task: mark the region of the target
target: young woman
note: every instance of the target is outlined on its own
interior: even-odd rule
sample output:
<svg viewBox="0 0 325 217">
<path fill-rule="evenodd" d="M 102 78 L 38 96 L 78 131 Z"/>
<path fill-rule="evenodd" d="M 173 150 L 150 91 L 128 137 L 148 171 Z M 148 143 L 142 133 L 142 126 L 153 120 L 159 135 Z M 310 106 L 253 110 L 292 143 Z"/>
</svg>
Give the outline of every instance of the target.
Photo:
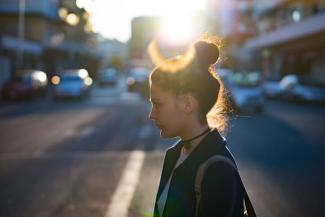
<svg viewBox="0 0 325 217">
<path fill-rule="evenodd" d="M 219 58 L 218 46 L 211 41 L 198 41 L 193 45 L 192 54 L 188 53 L 182 56 L 162 61 L 150 74 L 150 99 L 152 106 L 149 118 L 159 127 L 161 137 L 165 138 L 180 137 L 180 141 L 175 145 L 167 150 L 164 161 L 161 178 L 155 204 L 154 217 L 228 217 L 243 216 L 243 206 L 244 192 L 236 169 L 227 162 L 217 162 L 209 165 L 204 174 L 201 184 L 201 197 L 198 209 L 195 191 L 195 179 L 197 175 L 198 168 L 211 157 L 215 155 L 221 155 L 235 162 L 226 145 L 226 140 L 218 133 L 224 131 L 226 126 L 226 119 L 223 112 L 224 104 L 224 97 L 222 84 L 211 67 Z"/>
</svg>

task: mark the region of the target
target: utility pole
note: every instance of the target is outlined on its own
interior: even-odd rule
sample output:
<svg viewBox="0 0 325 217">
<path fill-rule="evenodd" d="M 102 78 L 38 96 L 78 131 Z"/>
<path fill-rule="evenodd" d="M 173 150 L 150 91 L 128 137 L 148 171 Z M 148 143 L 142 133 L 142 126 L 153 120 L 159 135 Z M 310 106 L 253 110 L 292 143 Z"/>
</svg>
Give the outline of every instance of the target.
<svg viewBox="0 0 325 217">
<path fill-rule="evenodd" d="M 17 64 L 16 64 L 18 68 L 22 67 L 24 51 L 24 42 L 25 24 L 25 0 L 19 0 L 19 10 L 18 29 L 18 40 L 17 59 Z"/>
</svg>

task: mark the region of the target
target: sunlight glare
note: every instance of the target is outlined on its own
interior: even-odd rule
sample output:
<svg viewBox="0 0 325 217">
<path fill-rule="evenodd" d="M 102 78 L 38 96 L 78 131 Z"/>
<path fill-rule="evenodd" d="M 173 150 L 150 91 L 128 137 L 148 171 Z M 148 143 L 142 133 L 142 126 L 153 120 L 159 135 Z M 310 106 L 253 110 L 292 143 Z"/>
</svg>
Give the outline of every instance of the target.
<svg viewBox="0 0 325 217">
<path fill-rule="evenodd" d="M 161 34 L 162 40 L 166 41 L 171 44 L 179 44 L 186 43 L 191 40 L 195 32 L 194 33 L 194 28 L 191 22 L 190 21 L 190 17 L 173 15 L 175 16 L 169 16 L 164 19 L 163 24 L 161 31 Z"/>
<path fill-rule="evenodd" d="M 76 0 L 76 3 L 77 7 L 82 8 L 83 8 L 89 13 L 93 13 L 95 9 L 95 6 L 92 0 Z"/>
<path fill-rule="evenodd" d="M 104 0 L 94 0 L 95 5 L 95 9 L 94 13 L 91 17 L 93 27 L 95 31 L 100 33 L 104 36 L 110 38 L 115 38 L 122 41 L 126 41 L 130 38 L 131 25 L 130 27 L 132 18 L 139 16 L 161 16 L 166 17 L 172 14 L 177 14 L 181 15 L 185 14 L 186 16 L 196 11 L 203 10 L 204 6 L 204 1 L 190 0 L 136 0 L 138 1 L 130 0 L 122 0 L 118 1 Z M 180 26 L 177 27 L 178 31 L 180 31 Z"/>
</svg>

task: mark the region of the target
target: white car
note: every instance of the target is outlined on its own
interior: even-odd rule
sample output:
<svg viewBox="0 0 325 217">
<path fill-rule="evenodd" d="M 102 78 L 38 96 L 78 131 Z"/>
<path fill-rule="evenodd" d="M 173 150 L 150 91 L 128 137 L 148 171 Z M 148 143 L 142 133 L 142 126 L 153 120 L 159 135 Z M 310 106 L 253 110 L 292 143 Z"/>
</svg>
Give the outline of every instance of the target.
<svg viewBox="0 0 325 217">
<path fill-rule="evenodd" d="M 253 74 L 232 73 L 226 75 L 220 76 L 223 83 L 225 87 L 226 91 L 228 91 L 228 95 L 231 105 L 236 112 L 262 112 L 264 107 L 264 98 L 261 85 L 259 83 L 255 73 Z"/>
<path fill-rule="evenodd" d="M 90 90 L 90 88 L 92 84 L 92 80 L 89 76 L 87 71 L 84 69 L 78 69 L 76 70 L 70 70 L 64 71 L 58 75 L 54 76 L 51 80 L 53 85 L 54 85 L 53 90 L 53 98 L 57 99 L 58 98 L 81 98 L 79 99 L 85 98 L 89 96 Z"/>
</svg>

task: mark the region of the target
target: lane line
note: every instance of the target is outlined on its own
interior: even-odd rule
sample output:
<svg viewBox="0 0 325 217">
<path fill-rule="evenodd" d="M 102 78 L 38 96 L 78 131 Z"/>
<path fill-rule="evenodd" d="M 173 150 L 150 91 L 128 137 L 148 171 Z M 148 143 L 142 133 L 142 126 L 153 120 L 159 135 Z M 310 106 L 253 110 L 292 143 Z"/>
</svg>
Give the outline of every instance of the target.
<svg viewBox="0 0 325 217">
<path fill-rule="evenodd" d="M 111 203 L 109 205 L 107 209 L 105 217 L 128 217 L 128 210 L 130 206 L 135 191 L 138 183 L 143 163 L 145 156 L 145 151 L 136 150 L 131 152 L 127 163 L 119 183 L 112 197 Z"/>
</svg>

